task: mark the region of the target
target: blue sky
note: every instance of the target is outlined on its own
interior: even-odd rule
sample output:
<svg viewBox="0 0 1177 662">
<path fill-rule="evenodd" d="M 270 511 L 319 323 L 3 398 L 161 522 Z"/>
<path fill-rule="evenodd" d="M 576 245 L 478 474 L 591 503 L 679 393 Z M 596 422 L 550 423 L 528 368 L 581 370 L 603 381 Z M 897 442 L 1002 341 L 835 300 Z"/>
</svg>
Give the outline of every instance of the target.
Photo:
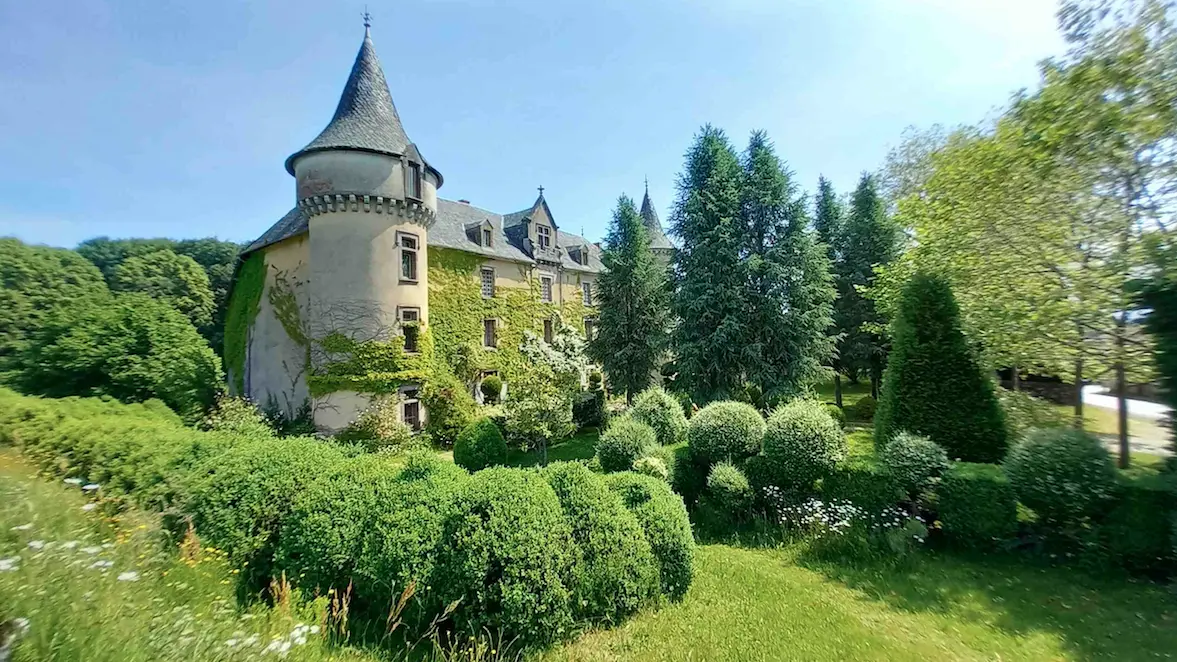
<svg viewBox="0 0 1177 662">
<path fill-rule="evenodd" d="M 709 122 L 724 129 L 740 149 L 753 129 L 765 128 L 803 187 L 812 192 L 821 173 L 846 192 L 863 170 L 875 170 L 907 125 L 975 123 L 990 115 L 1014 90 L 1036 84 L 1036 61 L 1063 50 L 1054 28 L 1054 3 L 1044 0 L 599 0 L 589 3 L 528 0 L 368 0 L 374 41 L 407 133 L 447 179 L 440 195 L 504 213 L 528 207 L 541 183 L 561 229 L 601 238 L 619 193 L 640 199 L 644 176 L 663 219 L 667 217 L 683 155 L 699 125 Z M 283 159 L 314 138 L 330 119 L 362 37 L 363 0 L 174 1 L 170 0 L 69 0 L 60 3 L 0 2 L 0 235 L 66 247 L 97 235 L 256 238 L 295 203 L 293 179 L 283 170 Z"/>
</svg>

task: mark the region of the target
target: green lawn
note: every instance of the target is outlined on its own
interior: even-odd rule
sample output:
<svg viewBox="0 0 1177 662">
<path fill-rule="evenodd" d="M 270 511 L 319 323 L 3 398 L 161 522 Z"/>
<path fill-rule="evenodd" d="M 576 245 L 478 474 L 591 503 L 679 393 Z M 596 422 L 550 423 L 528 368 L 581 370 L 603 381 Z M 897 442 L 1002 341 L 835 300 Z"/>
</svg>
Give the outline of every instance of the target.
<svg viewBox="0 0 1177 662">
<path fill-rule="evenodd" d="M 594 428 L 588 428 L 569 438 L 551 445 L 547 450 L 547 461 L 552 462 L 590 459 L 595 455 L 595 447 L 599 432 Z M 508 453 L 507 466 L 528 467 L 542 464 L 543 454 L 540 450 L 523 451 L 516 447 L 510 447 Z"/>
<path fill-rule="evenodd" d="M 846 379 L 842 379 L 843 406 L 848 407 L 854 404 L 861 397 L 870 394 L 871 388 L 869 380 L 863 380 L 856 384 L 852 384 Z M 834 402 L 835 397 L 834 392 L 834 383 L 832 381 L 815 386 L 815 392 L 822 401 Z"/>
</svg>

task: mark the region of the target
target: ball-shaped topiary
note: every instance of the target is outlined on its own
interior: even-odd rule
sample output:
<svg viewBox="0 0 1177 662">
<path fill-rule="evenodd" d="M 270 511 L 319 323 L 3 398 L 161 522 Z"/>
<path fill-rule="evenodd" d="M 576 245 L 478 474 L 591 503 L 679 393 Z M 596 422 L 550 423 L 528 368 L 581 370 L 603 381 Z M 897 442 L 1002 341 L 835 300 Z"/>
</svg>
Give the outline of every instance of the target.
<svg viewBox="0 0 1177 662">
<path fill-rule="evenodd" d="M 841 428 L 846 429 L 847 417 L 845 410 L 835 404 L 826 403 L 823 406 L 827 412 Z"/>
<path fill-rule="evenodd" d="M 452 617 L 460 632 L 476 635 L 485 629 L 500 634 L 507 640 L 518 637 L 521 645 L 542 645 L 567 636 L 573 622 L 570 590 L 580 554 L 555 493 L 538 472 L 498 467 L 482 470 L 463 481 L 443 529 L 439 552 L 434 568 L 432 587 L 444 605 L 460 599 L 460 605 Z"/>
<path fill-rule="evenodd" d="M 709 502 L 722 513 L 734 519 L 744 519 L 748 514 L 753 502 L 753 492 L 748 479 L 739 468 L 727 461 L 721 461 L 712 467 L 707 480 L 707 497 Z"/>
<path fill-rule="evenodd" d="M 848 418 L 858 422 L 868 423 L 873 421 L 877 411 L 878 403 L 876 399 L 869 394 L 858 399 L 849 409 L 846 413 Z"/>
<path fill-rule="evenodd" d="M 777 408 L 770 416 L 764 438 L 764 455 L 768 469 L 776 485 L 783 488 L 805 492 L 810 491 L 815 481 L 833 471 L 837 463 L 847 455 L 847 443 L 843 431 L 820 403 L 799 399 Z"/>
<path fill-rule="evenodd" d="M 489 417 L 483 417 L 475 421 L 462 430 L 455 442 L 453 453 L 455 463 L 471 472 L 492 466 L 505 464 L 507 453 L 507 445 L 500 429 Z"/>
<path fill-rule="evenodd" d="M 893 437 L 879 453 L 879 461 L 899 487 L 910 496 L 915 496 L 932 487 L 949 467 L 949 460 L 943 448 L 926 437 L 905 432 L 900 432 Z"/>
<path fill-rule="evenodd" d="M 663 389 L 655 387 L 641 392 L 635 400 L 630 412 L 634 419 L 645 423 L 654 429 L 658 442 L 663 445 L 673 445 L 685 439 L 688 423 L 681 406 L 677 399 Z"/>
<path fill-rule="evenodd" d="M 603 477 L 588 470 L 583 464 L 560 462 L 544 468 L 542 473 L 557 495 L 567 524 L 571 530 L 573 539 L 582 554 L 572 588 L 573 608 L 575 617 L 595 622 L 616 622 L 652 602 L 659 592 L 659 575 L 656 561 L 642 528 L 633 513 L 629 512 L 618 496 L 607 488 Z"/>
<path fill-rule="evenodd" d="M 669 482 L 671 479 L 670 469 L 662 458 L 650 455 L 638 459 L 634 464 L 633 471 L 640 474 L 660 479 Z"/>
<path fill-rule="evenodd" d="M 661 592 L 674 600 L 681 599 L 689 588 L 693 575 L 694 541 L 688 514 L 681 498 L 672 492 L 664 481 L 630 472 L 611 474 L 606 477 L 609 488 L 620 496 L 628 509 L 635 515 L 658 562 Z"/>
<path fill-rule="evenodd" d="M 874 435 L 877 446 L 882 447 L 898 432 L 906 431 L 927 436 L 945 448 L 950 458 L 973 462 L 999 462 L 1005 455 L 1008 437 L 1005 419 L 995 394 L 992 381 L 969 346 L 962 330 L 959 310 L 947 281 L 941 277 L 917 273 L 905 285 L 892 326 L 892 343 L 875 421 Z"/>
<path fill-rule="evenodd" d="M 479 387 L 482 394 L 484 403 L 488 405 L 493 405 L 499 403 L 503 385 L 501 378 L 496 375 L 487 375 L 482 381 Z"/>
<path fill-rule="evenodd" d="M 688 429 L 688 443 L 695 459 L 703 466 L 709 467 L 722 460 L 737 461 L 760 452 L 766 426 L 762 416 L 749 404 L 731 401 L 721 401 L 709 404 L 691 417 Z"/>
<path fill-rule="evenodd" d="M 654 430 L 648 425 L 629 417 L 624 417 L 612 423 L 609 427 L 598 439 L 596 451 L 602 470 L 608 472 L 629 471 L 636 460 L 648 454 L 651 449 L 658 445 Z"/>
<path fill-rule="evenodd" d="M 1113 496 L 1116 482 L 1115 470 L 1109 455 L 1098 438 L 1086 432 L 1070 429 L 1046 429 L 1032 431 L 1010 450 L 1004 464 L 1004 469 L 1020 501 L 1044 519 L 1066 524 L 1075 523 L 1096 514 Z"/>
</svg>

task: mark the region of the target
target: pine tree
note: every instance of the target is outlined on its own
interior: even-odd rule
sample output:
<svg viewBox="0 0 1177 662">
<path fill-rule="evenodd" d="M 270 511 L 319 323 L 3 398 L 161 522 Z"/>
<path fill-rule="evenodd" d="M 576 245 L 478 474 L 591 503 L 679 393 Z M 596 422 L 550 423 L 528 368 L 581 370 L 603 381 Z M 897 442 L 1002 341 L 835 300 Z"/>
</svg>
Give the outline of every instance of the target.
<svg viewBox="0 0 1177 662">
<path fill-rule="evenodd" d="M 686 162 L 678 183 L 678 193 L 671 219 L 673 232 L 680 238 L 681 246 L 676 252 L 673 268 L 675 291 L 673 311 L 679 321 L 674 334 L 674 345 L 681 382 L 702 402 L 734 394 L 743 384 L 747 312 L 743 300 L 746 269 L 740 257 L 744 241 L 740 225 L 740 198 L 741 170 L 738 158 L 722 130 L 707 125 L 700 131 L 686 157 Z"/>
<path fill-rule="evenodd" d="M 887 349 L 883 338 L 875 331 L 886 323 L 876 309 L 874 301 L 864 296 L 862 290 L 875 281 L 875 267 L 889 263 L 898 256 L 903 232 L 886 213 L 873 176 L 864 172 L 852 197 L 851 204 L 838 244 L 841 256 L 838 273 L 838 295 L 840 299 L 837 312 L 839 330 L 844 334 L 839 346 L 840 363 L 853 382 L 863 374 L 868 375 L 872 384 L 872 395 L 878 398 L 878 384 L 886 359 Z"/>
<path fill-rule="evenodd" d="M 959 309 L 947 281 L 940 277 L 916 273 L 905 286 L 892 328 L 893 346 L 883 382 L 882 393 L 875 419 L 875 440 L 879 448 L 898 432 L 908 432 L 927 436 L 947 450 L 950 457 L 973 462 L 1001 462 L 1007 448 L 1007 432 L 1004 417 L 995 395 L 993 385 L 969 347 L 961 328 Z"/>
<path fill-rule="evenodd" d="M 625 391 L 630 402 L 634 395 L 648 386 L 666 348 L 669 313 L 664 269 L 651 252 L 648 233 L 631 199 L 623 194 L 618 201 L 602 255 L 605 270 L 597 282 L 597 298 L 600 315 L 597 334 L 589 343 L 589 354 L 602 364 L 614 388 Z"/>
<path fill-rule="evenodd" d="M 815 204 L 814 228 L 818 239 L 825 248 L 833 275 L 833 281 L 836 292 L 841 293 L 842 272 L 843 264 L 841 246 L 845 211 L 830 181 L 821 175 L 818 185 L 818 192 Z M 844 315 L 842 308 L 846 301 L 845 297 L 837 296 L 833 306 L 833 323 L 826 332 L 836 344 L 830 364 L 834 372 L 835 400 L 837 406 L 842 407 L 841 376 L 846 368 L 840 359 L 841 341 L 844 335 L 843 319 Z"/>
<path fill-rule="evenodd" d="M 773 146 L 763 132 L 755 132 L 743 157 L 744 172 L 741 195 L 741 210 L 747 273 L 744 302 L 748 314 L 744 361 L 746 377 L 765 395 L 793 395 L 824 375 L 823 364 L 830 359 L 834 347 L 826 331 L 832 323 L 832 304 L 835 295 L 828 260 L 822 248 L 809 234 L 805 199 L 773 150 Z"/>
</svg>

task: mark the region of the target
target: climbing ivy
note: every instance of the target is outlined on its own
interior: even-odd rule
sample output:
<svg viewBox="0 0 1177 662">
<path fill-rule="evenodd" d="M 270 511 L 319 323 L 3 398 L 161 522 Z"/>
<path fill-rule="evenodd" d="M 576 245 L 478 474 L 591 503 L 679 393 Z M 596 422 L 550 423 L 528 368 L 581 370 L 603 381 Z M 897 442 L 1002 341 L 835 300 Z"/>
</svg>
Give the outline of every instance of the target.
<svg viewBox="0 0 1177 662">
<path fill-rule="evenodd" d="M 328 361 L 317 367 L 306 379 L 311 396 L 319 397 L 337 391 L 345 390 L 368 394 L 386 394 L 396 392 L 399 386 L 408 383 L 424 383 L 433 376 L 433 344 L 430 332 L 426 329 L 418 333 L 418 351 L 410 353 L 404 350 L 404 337 L 398 334 L 385 341 L 356 341 L 339 332 L 334 332 L 316 342 Z"/>
<path fill-rule="evenodd" d="M 265 285 L 266 273 L 265 256 L 260 250 L 248 256 L 240 265 L 229 299 L 225 315 L 224 354 L 225 369 L 237 394 L 244 394 L 245 359 L 249 333 L 258 313 L 262 293 Z"/>
</svg>

